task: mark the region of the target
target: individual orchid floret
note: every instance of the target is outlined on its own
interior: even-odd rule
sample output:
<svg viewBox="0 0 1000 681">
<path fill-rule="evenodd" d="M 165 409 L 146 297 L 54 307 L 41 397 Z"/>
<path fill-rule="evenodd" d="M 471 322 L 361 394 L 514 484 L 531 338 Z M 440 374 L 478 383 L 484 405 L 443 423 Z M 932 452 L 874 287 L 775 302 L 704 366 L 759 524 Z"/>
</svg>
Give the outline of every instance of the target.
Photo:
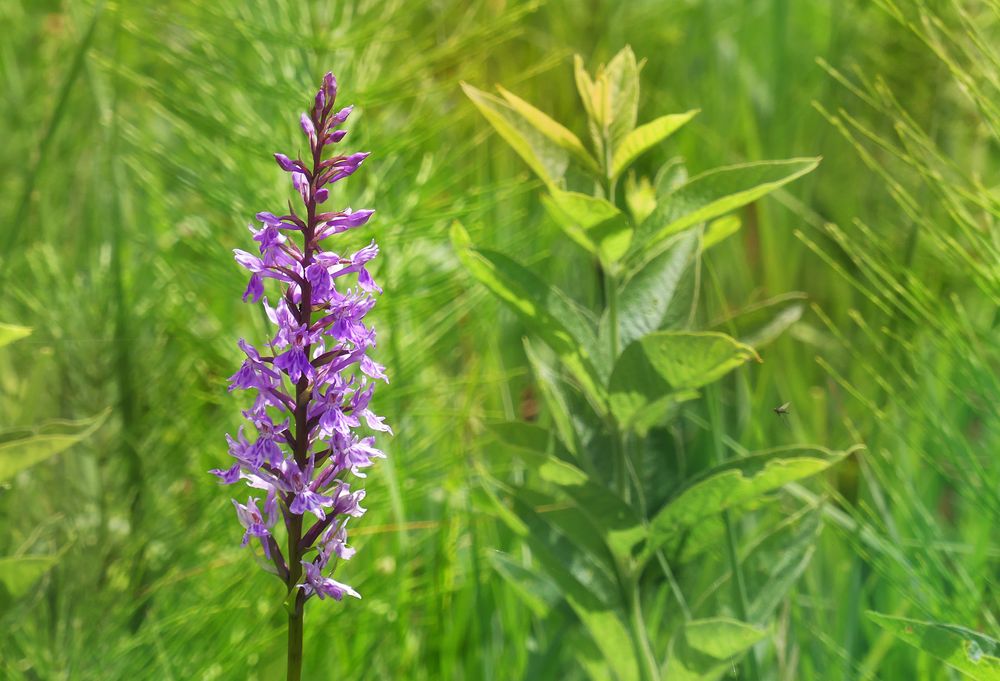
<svg viewBox="0 0 1000 681">
<path fill-rule="evenodd" d="M 331 597 L 339 602 L 346 594 L 361 599 L 360 594 L 351 587 L 330 578 L 323 576 L 318 565 L 308 561 L 301 561 L 306 575 L 306 582 L 300 585 L 307 597 L 316 594 L 321 600 L 327 597 Z"/>
<path fill-rule="evenodd" d="M 270 559 L 269 540 L 271 536 L 269 529 L 274 526 L 276 519 L 276 507 L 274 498 L 270 495 L 265 506 L 265 511 L 268 515 L 266 521 L 257 507 L 257 498 L 249 497 L 246 505 L 240 504 L 233 499 L 232 502 L 236 508 L 238 519 L 246 530 L 243 537 L 242 546 L 246 546 L 252 537 L 261 540 L 265 554 Z"/>
</svg>

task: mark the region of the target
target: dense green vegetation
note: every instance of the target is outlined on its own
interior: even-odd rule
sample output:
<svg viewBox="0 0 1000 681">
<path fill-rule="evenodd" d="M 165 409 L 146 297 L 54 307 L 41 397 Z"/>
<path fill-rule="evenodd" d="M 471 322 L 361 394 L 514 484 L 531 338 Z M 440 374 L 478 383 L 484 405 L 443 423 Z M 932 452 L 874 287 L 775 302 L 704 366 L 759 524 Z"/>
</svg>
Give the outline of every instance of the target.
<svg viewBox="0 0 1000 681">
<path fill-rule="evenodd" d="M 1000 102 L 999 6 L 995 0 L 598 2 L 304 2 L 236 0 L 141 3 L 4 0 L 0 4 L 0 163 L 0 484 L 0 677 L 15 679 L 273 679 L 284 674 L 283 588 L 254 564 L 225 492 L 206 471 L 227 463 L 223 434 L 238 425 L 243 398 L 224 389 L 240 358 L 236 338 L 262 335 L 266 324 L 239 301 L 245 281 L 229 252 L 247 244 L 246 223 L 256 211 L 281 207 L 290 191 L 270 152 L 301 148 L 296 119 L 325 70 L 337 73 L 344 102 L 358 104 L 348 140 L 374 155 L 332 202 L 377 208 L 370 229 L 346 237 L 354 247 L 377 237 L 379 357 L 393 377 L 376 405 L 397 432 L 366 482 L 368 514 L 353 529 L 358 555 L 336 573 L 363 593 L 362 601 L 311 603 L 306 613 L 305 678 L 494 679 L 1000 679 L 1000 417 L 1000 257 L 997 184 Z M 513 135 L 497 133 L 497 112 L 524 117 L 496 84 L 560 122 L 586 149 L 615 150 L 628 131 L 600 132 L 600 114 L 579 99 L 573 54 L 593 74 L 628 45 L 637 59 L 636 123 L 690 110 L 619 174 L 613 154 L 574 153 L 569 172 L 526 163 Z M 680 225 L 675 206 L 705 198 L 684 182 L 713 169 L 773 159 L 800 159 L 724 192 L 767 187 Z M 655 319 L 627 304 L 630 274 L 669 257 L 669 300 Z M 659 209 L 674 235 L 639 226 Z M 608 321 L 635 314 L 617 340 Z M 596 209 L 614 219 L 580 225 Z"/>
</svg>

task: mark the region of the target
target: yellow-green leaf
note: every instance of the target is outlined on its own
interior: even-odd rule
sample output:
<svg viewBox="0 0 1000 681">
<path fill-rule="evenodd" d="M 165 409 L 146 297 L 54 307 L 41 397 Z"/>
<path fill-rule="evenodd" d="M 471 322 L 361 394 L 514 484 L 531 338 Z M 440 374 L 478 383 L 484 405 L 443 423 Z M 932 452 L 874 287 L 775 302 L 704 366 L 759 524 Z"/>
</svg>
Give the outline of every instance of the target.
<svg viewBox="0 0 1000 681">
<path fill-rule="evenodd" d="M 539 337 L 554 350 L 596 405 L 603 402 L 603 383 L 610 372 L 606 361 L 598 348 L 594 322 L 588 317 L 588 313 L 557 288 L 550 286 L 539 277 L 503 254 L 472 247 L 467 233 L 460 224 L 454 222 L 451 233 L 452 241 L 461 262 L 474 277 L 514 310 Z"/>
<path fill-rule="evenodd" d="M 615 269 L 618 261 L 628 251 L 633 232 L 632 228 L 625 215 L 609 202 L 603 199 L 576 192 L 564 191 L 552 188 L 549 196 L 543 198 L 543 203 L 550 214 L 571 238 L 589 251 L 599 256 L 602 263 L 609 269 Z"/>
<path fill-rule="evenodd" d="M 612 177 L 617 178 L 633 162 L 643 153 L 663 141 L 695 116 L 700 111 L 696 109 L 684 113 L 665 115 L 636 128 L 625 136 L 621 143 L 614 151 L 612 169 Z"/>
<path fill-rule="evenodd" d="M 500 86 L 496 86 L 499 92 L 509 105 L 546 137 L 557 145 L 572 153 L 580 162 L 593 172 L 599 172 L 599 168 L 597 163 L 576 135 L 546 114 L 529 103 Z"/>
<path fill-rule="evenodd" d="M 644 176 L 637 178 L 633 172 L 626 176 L 624 191 L 626 203 L 635 223 L 641 223 L 652 213 L 656 206 L 657 200 L 655 188 L 649 179 Z"/>
<path fill-rule="evenodd" d="M 586 70 L 584 64 L 582 57 L 579 55 L 574 55 L 574 75 L 578 91 L 588 117 L 595 121 L 598 118 L 595 93 L 595 84 Z"/>
<path fill-rule="evenodd" d="M 31 334 L 32 328 L 22 326 L 0 323 L 0 347 L 2 347 L 27 336 Z"/>
<path fill-rule="evenodd" d="M 604 116 L 600 123 L 607 129 L 613 150 L 617 147 L 628 134 L 634 130 L 636 124 L 639 94 L 638 64 L 635 55 L 630 46 L 627 45 L 612 58 L 607 66 L 599 70 L 598 79 L 602 86 Z"/>
<path fill-rule="evenodd" d="M 815 169 L 820 161 L 816 157 L 778 161 L 770 161 L 742 164 L 715 169 L 692 178 L 671 193 L 658 199 L 657 207 L 637 230 L 632 257 L 640 261 L 653 257 L 659 252 L 658 247 L 670 236 L 701 223 L 721 216 L 758 199 Z"/>
<path fill-rule="evenodd" d="M 562 178 L 568 165 L 568 152 L 540 132 L 520 114 L 503 100 L 480 90 L 466 83 L 461 83 L 463 90 L 482 114 L 500 135 L 543 181 L 550 185 Z"/>
<path fill-rule="evenodd" d="M 713 221 L 706 227 L 702 243 L 702 249 L 707 250 L 730 236 L 738 231 L 742 225 L 741 219 L 735 215 L 729 215 Z"/>
</svg>

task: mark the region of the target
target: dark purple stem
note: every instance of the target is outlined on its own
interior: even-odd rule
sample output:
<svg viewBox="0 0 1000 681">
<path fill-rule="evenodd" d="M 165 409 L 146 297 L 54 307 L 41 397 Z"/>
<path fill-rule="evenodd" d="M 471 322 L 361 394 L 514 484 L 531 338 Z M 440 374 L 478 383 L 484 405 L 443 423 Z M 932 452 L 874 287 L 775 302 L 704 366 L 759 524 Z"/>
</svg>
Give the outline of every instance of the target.
<svg viewBox="0 0 1000 681">
<path fill-rule="evenodd" d="M 292 514 L 289 509 L 288 534 L 289 568 L 286 582 L 291 600 L 289 612 L 287 672 L 287 681 L 300 681 L 302 663 L 304 591 L 297 588 L 302 575 L 301 557 L 309 545 L 302 546 L 303 519 L 301 514 Z M 295 405 L 294 459 L 301 469 L 308 463 L 310 444 L 308 415 L 311 392 L 308 379 L 303 375 L 297 383 Z M 317 225 L 315 193 L 318 188 L 316 180 L 319 173 L 323 146 L 321 141 L 312 146 L 312 171 L 307 173 L 309 180 L 308 200 L 306 201 L 307 217 L 303 231 L 303 253 L 301 262 L 303 271 L 311 264 L 313 253 L 313 239 Z M 306 278 L 295 276 L 300 286 L 300 301 L 297 307 L 299 322 L 308 327 L 311 323 L 312 309 L 311 286 Z M 331 102 L 327 102 L 319 121 L 312 119 L 317 130 L 323 131 Z M 304 350 L 306 356 L 310 357 L 311 345 L 305 345 Z"/>
</svg>

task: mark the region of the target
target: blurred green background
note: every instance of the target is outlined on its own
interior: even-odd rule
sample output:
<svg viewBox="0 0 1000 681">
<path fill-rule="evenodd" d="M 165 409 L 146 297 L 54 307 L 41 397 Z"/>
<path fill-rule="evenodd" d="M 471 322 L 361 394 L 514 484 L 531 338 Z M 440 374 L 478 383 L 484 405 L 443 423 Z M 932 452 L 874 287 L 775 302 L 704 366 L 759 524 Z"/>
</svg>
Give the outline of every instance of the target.
<svg viewBox="0 0 1000 681">
<path fill-rule="evenodd" d="M 875 625 L 864 611 L 956 623 L 998 638 L 1000 628 L 998 303 L 1000 299 L 998 160 L 1000 57 L 994 50 L 1000 7 L 994 0 L 873 3 L 861 0 L 791 0 L 311 2 L 282 0 L 131 2 L 0 0 L 0 322 L 31 327 L 31 335 L 0 350 L 0 429 L 108 414 L 95 431 L 67 450 L 5 481 L 0 492 L 0 557 L 55 556 L 31 578 L 17 578 L 9 557 L 0 589 L 0 677 L 14 679 L 273 679 L 284 670 L 283 588 L 244 551 L 228 495 L 206 471 L 227 464 L 224 433 L 236 431 L 245 398 L 224 389 L 241 358 L 235 340 L 263 335 L 266 321 L 239 300 L 245 281 L 230 252 L 249 243 L 245 225 L 255 212 L 283 207 L 290 190 L 270 154 L 301 148 L 296 121 L 326 69 L 337 73 L 343 103 L 355 103 L 350 148 L 374 152 L 360 173 L 338 187 L 330 204 L 376 208 L 370 230 L 348 237 L 360 244 L 375 236 L 382 250 L 373 273 L 386 291 L 373 313 L 380 339 L 377 357 L 392 375 L 376 406 L 397 431 L 366 483 L 368 514 L 352 530 L 358 555 L 336 573 L 363 593 L 363 601 L 312 604 L 306 609 L 306 679 L 488 679 L 587 678 L 574 659 L 589 643 L 570 627 L 571 610 L 541 620 L 491 566 L 493 551 L 528 558 L 481 501 L 476 463 L 501 455 L 485 424 L 534 416 L 537 403 L 517 321 L 461 269 L 447 236 L 452 220 L 461 219 L 478 241 L 546 271 L 584 303 L 597 295 L 597 284 L 578 274 L 589 262 L 540 209 L 539 183 L 461 94 L 460 80 L 489 91 L 498 82 L 585 136 L 584 116 L 571 79 L 574 52 L 592 68 L 629 44 L 644 64 L 639 120 L 700 107 L 701 115 L 635 167 L 647 176 L 676 155 L 695 173 L 724 163 L 822 155 L 818 171 L 740 212 L 743 228 L 705 256 L 699 316 L 707 323 L 774 296 L 800 292 L 804 313 L 751 365 L 721 383 L 723 440 L 736 452 L 805 441 L 833 448 L 868 447 L 801 493 L 829 499 L 824 528 L 808 566 L 779 609 L 771 636 L 757 648 L 761 679 L 957 679 L 957 673 Z M 706 410 L 694 401 L 671 429 L 693 471 L 705 467 L 713 441 Z M 689 601 L 698 602 L 698 573 L 723 560 L 721 549 L 679 573 Z M 785 401 L 793 404 L 787 425 L 770 411 Z"/>
</svg>

